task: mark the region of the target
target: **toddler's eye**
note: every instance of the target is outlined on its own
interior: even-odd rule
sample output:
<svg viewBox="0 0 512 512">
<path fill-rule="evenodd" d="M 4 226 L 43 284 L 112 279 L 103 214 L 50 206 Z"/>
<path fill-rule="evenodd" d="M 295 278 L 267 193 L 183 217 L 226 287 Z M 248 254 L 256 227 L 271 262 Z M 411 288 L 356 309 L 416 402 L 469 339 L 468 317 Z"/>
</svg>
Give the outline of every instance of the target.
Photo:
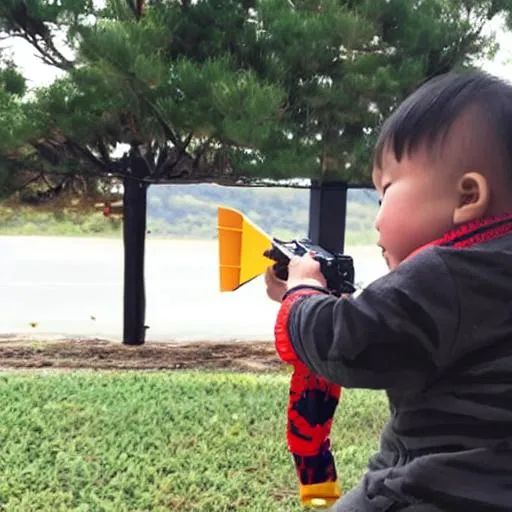
<svg viewBox="0 0 512 512">
<path fill-rule="evenodd" d="M 383 187 L 382 198 L 384 198 L 386 191 L 389 187 L 391 184 L 390 182 Z M 382 204 L 382 199 L 380 199 L 378 203 L 380 207 Z"/>
</svg>

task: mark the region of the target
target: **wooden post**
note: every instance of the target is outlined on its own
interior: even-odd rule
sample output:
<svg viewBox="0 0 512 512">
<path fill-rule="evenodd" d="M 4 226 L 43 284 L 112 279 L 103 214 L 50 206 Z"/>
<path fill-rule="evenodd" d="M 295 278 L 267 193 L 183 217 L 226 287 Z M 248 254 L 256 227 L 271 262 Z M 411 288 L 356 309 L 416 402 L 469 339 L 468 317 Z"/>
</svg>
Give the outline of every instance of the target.
<svg viewBox="0 0 512 512">
<path fill-rule="evenodd" d="M 346 183 L 341 181 L 326 181 L 321 183 L 313 181 L 310 191 L 309 220 L 309 238 L 316 244 L 332 252 L 339 253 L 343 253 L 344 249 L 346 221 L 347 201 L 347 193 L 348 187 Z"/>
<path fill-rule="evenodd" d="M 147 184 L 139 180 L 131 178 L 124 178 L 124 198 L 123 202 L 124 210 L 123 234 L 124 244 L 124 286 L 123 343 L 129 345 L 142 345 L 145 341 L 145 300 L 144 265 L 147 203 Z M 135 168 L 142 164 L 141 160 L 134 156 L 131 160 L 132 172 L 133 176 L 143 175 L 143 170 Z"/>
</svg>

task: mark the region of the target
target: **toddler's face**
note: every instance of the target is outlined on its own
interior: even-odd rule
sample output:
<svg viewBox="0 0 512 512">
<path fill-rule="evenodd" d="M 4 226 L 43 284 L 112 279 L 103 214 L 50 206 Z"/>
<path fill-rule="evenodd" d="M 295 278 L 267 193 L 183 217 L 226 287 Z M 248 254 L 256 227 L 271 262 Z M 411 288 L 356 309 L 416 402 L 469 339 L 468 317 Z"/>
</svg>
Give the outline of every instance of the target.
<svg viewBox="0 0 512 512">
<path fill-rule="evenodd" d="M 457 206 L 458 196 L 453 176 L 438 169 L 434 168 L 424 152 L 420 150 L 411 157 L 405 155 L 398 163 L 392 151 L 384 151 L 381 168 L 374 168 L 372 175 L 374 184 L 381 198 L 381 206 L 375 221 L 375 226 L 379 234 L 378 244 L 382 249 L 384 257 L 390 269 L 394 268 L 418 248 L 442 236 L 453 227 L 453 214 Z"/>
</svg>

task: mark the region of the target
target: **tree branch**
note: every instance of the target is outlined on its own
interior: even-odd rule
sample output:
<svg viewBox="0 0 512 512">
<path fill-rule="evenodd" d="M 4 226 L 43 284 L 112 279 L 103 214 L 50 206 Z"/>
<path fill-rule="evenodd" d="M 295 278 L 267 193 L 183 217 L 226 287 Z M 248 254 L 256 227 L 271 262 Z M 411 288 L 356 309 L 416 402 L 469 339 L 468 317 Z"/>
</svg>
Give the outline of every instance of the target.
<svg viewBox="0 0 512 512">
<path fill-rule="evenodd" d="M 39 52 L 39 57 L 45 63 L 56 67 L 65 71 L 68 71 L 74 68 L 74 62 L 68 60 L 64 56 L 54 45 L 49 30 L 43 22 L 39 22 L 44 27 L 44 31 L 49 33 L 45 36 L 34 30 L 30 30 L 29 24 L 24 24 L 8 13 L 6 15 L 14 26 L 17 33 L 12 34 L 12 36 L 21 38 L 25 40 Z M 46 50 L 41 44 L 42 41 L 47 46 Z M 10 33 L 5 37 L 11 37 Z"/>
<path fill-rule="evenodd" d="M 187 137 L 183 145 L 183 150 L 185 151 L 189 145 L 193 137 L 194 133 L 195 132 L 191 132 Z"/>
<path fill-rule="evenodd" d="M 172 128 L 169 123 L 166 122 L 158 108 L 148 99 L 144 96 L 140 95 L 141 98 L 153 112 L 157 120 L 161 126 L 164 132 L 165 137 L 172 142 L 175 147 L 180 151 L 183 151 L 183 146 L 174 130 Z M 133 91 L 137 94 L 135 90 Z"/>
<path fill-rule="evenodd" d="M 126 2 L 130 10 L 136 19 L 140 18 L 139 17 L 139 13 L 135 4 L 134 4 L 133 0 L 126 0 Z"/>
<path fill-rule="evenodd" d="M 151 141 L 147 141 L 145 147 L 145 158 L 148 163 L 151 173 L 153 175 L 156 169 L 155 166 L 155 155 L 154 151 L 153 144 Z"/>
<path fill-rule="evenodd" d="M 102 137 L 100 135 L 97 140 L 98 149 L 102 158 L 107 165 L 111 163 L 111 159 L 106 145 Z"/>
<path fill-rule="evenodd" d="M 32 183 L 38 180 L 43 177 L 43 173 L 41 172 L 36 175 L 36 176 L 29 179 L 23 184 L 18 188 L 14 190 L 14 193 L 18 192 L 22 190 L 28 186 Z"/>
<path fill-rule="evenodd" d="M 105 175 L 108 171 L 108 164 L 106 165 L 91 152 L 88 148 L 81 145 L 75 142 L 68 138 L 65 143 L 67 146 L 81 154 L 83 156 L 91 163 L 96 167 L 100 169 Z"/>
</svg>

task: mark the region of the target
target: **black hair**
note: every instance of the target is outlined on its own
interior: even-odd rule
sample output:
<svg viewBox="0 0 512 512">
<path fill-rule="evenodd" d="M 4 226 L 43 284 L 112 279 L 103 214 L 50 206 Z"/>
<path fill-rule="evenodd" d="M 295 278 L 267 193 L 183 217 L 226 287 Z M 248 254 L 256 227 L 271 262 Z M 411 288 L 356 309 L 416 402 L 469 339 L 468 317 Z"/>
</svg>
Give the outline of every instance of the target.
<svg viewBox="0 0 512 512">
<path fill-rule="evenodd" d="M 407 98 L 383 124 L 374 151 L 374 163 L 378 168 L 382 167 L 383 152 L 391 149 L 398 162 L 405 155 L 410 156 L 419 149 L 425 147 L 431 152 L 435 145 L 441 152 L 443 142 L 454 122 L 458 120 L 462 115 L 475 109 L 477 117 L 471 121 L 471 130 L 476 130 L 488 139 L 490 134 L 493 147 L 486 150 L 499 154 L 501 164 L 506 168 L 512 167 L 512 85 L 503 80 L 483 72 L 473 71 L 459 74 L 453 73 L 442 75 L 428 81 Z"/>
</svg>

